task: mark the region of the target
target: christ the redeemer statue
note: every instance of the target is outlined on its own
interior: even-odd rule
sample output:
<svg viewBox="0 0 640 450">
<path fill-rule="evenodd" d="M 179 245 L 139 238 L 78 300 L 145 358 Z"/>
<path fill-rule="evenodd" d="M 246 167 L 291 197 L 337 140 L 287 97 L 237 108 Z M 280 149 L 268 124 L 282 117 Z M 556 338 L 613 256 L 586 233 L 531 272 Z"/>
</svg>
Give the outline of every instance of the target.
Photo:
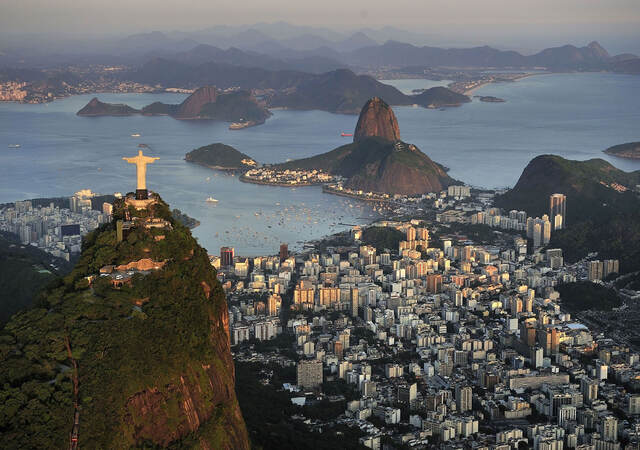
<svg viewBox="0 0 640 450">
<path fill-rule="evenodd" d="M 123 157 L 123 159 L 129 163 L 136 164 L 137 170 L 137 181 L 136 200 L 146 200 L 148 197 L 148 193 L 146 187 L 146 168 L 147 164 L 150 164 L 157 160 L 161 158 L 157 157 L 151 157 L 143 155 L 143 151 L 141 149 L 136 157 Z"/>
</svg>

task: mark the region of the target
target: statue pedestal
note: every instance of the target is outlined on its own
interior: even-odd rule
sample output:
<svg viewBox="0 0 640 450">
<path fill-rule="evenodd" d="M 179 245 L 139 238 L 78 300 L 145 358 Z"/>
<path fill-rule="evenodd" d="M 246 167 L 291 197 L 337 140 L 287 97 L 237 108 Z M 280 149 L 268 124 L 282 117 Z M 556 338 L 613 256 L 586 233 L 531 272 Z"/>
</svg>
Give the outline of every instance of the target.
<svg viewBox="0 0 640 450">
<path fill-rule="evenodd" d="M 136 194 L 136 198 L 130 197 L 125 198 L 125 205 L 129 206 L 133 206 L 136 210 L 140 210 L 147 209 L 151 205 L 157 203 L 157 201 L 155 198 L 139 199 L 137 197 L 137 192 Z"/>
</svg>

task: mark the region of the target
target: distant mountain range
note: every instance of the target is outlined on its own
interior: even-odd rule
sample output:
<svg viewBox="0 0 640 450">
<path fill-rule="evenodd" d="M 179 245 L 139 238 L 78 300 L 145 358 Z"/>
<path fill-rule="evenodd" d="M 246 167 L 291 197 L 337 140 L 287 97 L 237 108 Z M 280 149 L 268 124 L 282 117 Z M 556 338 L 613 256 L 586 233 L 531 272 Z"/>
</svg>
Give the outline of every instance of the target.
<svg viewBox="0 0 640 450">
<path fill-rule="evenodd" d="M 347 56 L 351 64 L 369 68 L 385 66 L 403 67 L 408 66 L 478 68 L 485 68 L 489 67 L 500 68 L 512 67 L 517 68 L 532 68 L 536 67 L 554 70 L 574 70 L 615 69 L 615 64 L 619 64 L 618 57 L 613 57 L 599 44 L 594 41 L 584 47 L 577 47 L 570 45 L 545 49 L 533 55 L 526 56 L 514 51 L 505 51 L 486 46 L 471 48 L 453 48 L 421 47 L 399 42 L 389 41 L 381 45 L 366 47 L 354 51 Z M 625 55 L 625 59 L 638 59 L 633 55 Z"/>
<path fill-rule="evenodd" d="M 70 64 L 122 64 L 140 66 L 156 58 L 160 58 L 195 65 L 211 62 L 272 70 L 290 70 L 317 73 L 348 67 L 358 71 L 392 67 L 399 68 L 407 66 L 473 68 L 543 67 L 552 70 L 608 70 L 626 73 L 640 73 L 640 57 L 628 53 L 612 56 L 595 41 L 583 47 L 566 45 L 545 49 L 529 56 L 512 50 L 501 50 L 490 46 L 466 47 L 448 47 L 424 46 L 428 42 L 437 42 L 437 36 L 388 27 L 377 29 L 367 28 L 347 33 L 321 28 L 304 27 L 278 22 L 270 24 L 264 23 L 245 26 L 217 26 L 202 30 L 140 33 L 124 37 L 70 41 L 38 40 L 29 44 L 12 40 L 0 48 L 0 67 L 59 67 Z"/>
<path fill-rule="evenodd" d="M 186 51 L 176 53 L 161 51 L 147 54 L 147 57 L 155 56 L 175 61 L 196 64 L 212 62 L 251 67 L 258 67 L 271 70 L 296 70 L 312 72 L 321 72 L 343 67 L 372 70 L 384 67 L 402 68 L 407 66 L 471 68 L 543 68 L 551 70 L 607 70 L 636 73 L 640 60 L 636 55 L 626 54 L 612 56 L 598 43 L 594 41 L 583 47 L 568 45 L 545 49 L 533 55 L 523 55 L 515 51 L 500 50 L 487 46 L 468 48 L 444 48 L 425 46 L 419 46 L 397 41 L 388 41 L 380 45 L 374 42 L 346 51 L 337 51 L 327 46 L 305 49 L 284 47 L 276 51 L 248 49 L 236 44 L 226 50 L 208 45 L 198 45 Z M 357 40 L 364 45 L 368 41 L 363 38 Z"/>
</svg>

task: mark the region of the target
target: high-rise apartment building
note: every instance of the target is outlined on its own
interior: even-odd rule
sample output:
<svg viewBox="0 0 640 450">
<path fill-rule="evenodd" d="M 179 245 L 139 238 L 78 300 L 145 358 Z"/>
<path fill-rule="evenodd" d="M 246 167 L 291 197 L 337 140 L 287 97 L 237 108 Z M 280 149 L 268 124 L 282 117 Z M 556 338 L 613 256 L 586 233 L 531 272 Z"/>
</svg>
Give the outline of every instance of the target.
<svg viewBox="0 0 640 450">
<path fill-rule="evenodd" d="M 323 381 L 322 362 L 318 360 L 303 360 L 297 363 L 297 382 L 298 386 L 304 389 L 314 389 L 321 385 Z"/>
<path fill-rule="evenodd" d="M 280 246 L 279 256 L 280 262 L 281 262 L 285 261 L 288 257 L 288 244 L 286 243 L 281 243 Z"/>
<path fill-rule="evenodd" d="M 234 248 L 232 247 L 221 247 L 220 252 L 220 258 L 221 266 L 225 267 L 232 266 L 234 262 Z"/>
<path fill-rule="evenodd" d="M 472 388 L 469 386 L 457 386 L 455 390 L 455 396 L 457 411 L 461 413 L 472 410 Z"/>
<path fill-rule="evenodd" d="M 566 195 L 558 193 L 555 193 L 550 196 L 550 202 L 549 215 L 550 219 L 554 226 L 554 230 L 566 228 Z M 561 215 L 561 219 L 556 219 L 557 215 Z"/>
</svg>

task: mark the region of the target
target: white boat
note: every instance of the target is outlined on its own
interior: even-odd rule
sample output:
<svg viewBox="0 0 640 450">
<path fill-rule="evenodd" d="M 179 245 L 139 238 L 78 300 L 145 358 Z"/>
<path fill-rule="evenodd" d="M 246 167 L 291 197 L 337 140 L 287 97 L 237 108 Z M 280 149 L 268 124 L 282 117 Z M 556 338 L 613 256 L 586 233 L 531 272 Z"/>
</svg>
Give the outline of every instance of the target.
<svg viewBox="0 0 640 450">
<path fill-rule="evenodd" d="M 141 137 L 141 134 L 139 133 L 135 133 L 130 135 L 132 136 L 130 137 Z"/>
<path fill-rule="evenodd" d="M 21 146 L 21 144 L 10 144 L 9 143 L 8 148 L 20 148 Z"/>
<path fill-rule="evenodd" d="M 211 203 L 218 203 L 218 200 L 210 196 L 206 199 L 206 202 Z"/>
</svg>

